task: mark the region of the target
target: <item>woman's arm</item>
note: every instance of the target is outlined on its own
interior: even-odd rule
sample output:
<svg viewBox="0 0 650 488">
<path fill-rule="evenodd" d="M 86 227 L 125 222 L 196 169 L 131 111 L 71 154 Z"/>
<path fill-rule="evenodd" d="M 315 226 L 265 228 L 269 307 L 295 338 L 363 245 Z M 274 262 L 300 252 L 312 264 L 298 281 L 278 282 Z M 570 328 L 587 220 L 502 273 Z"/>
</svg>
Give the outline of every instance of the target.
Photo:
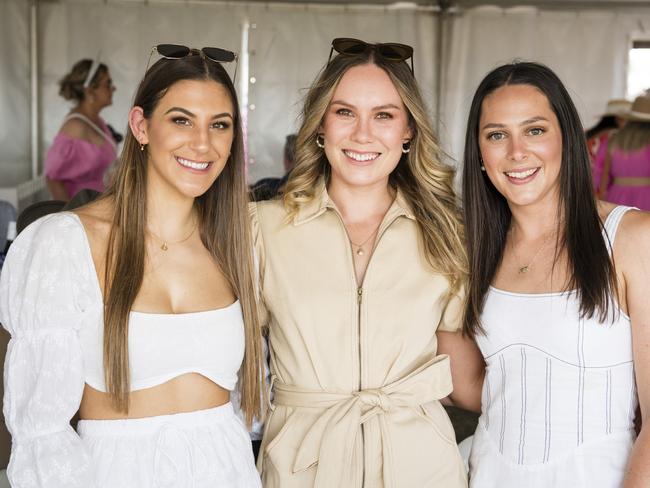
<svg viewBox="0 0 650 488">
<path fill-rule="evenodd" d="M 438 353 L 450 355 L 451 371 L 453 386 L 453 391 L 448 398 L 450 402 L 443 402 L 457 407 L 476 412 L 481 412 L 481 395 L 485 368 L 485 364 L 481 353 L 474 340 L 464 336 L 459 332 L 440 331 L 436 333 L 438 341 Z"/>
<path fill-rule="evenodd" d="M 54 180 L 50 178 L 46 178 L 47 186 L 53 199 L 58 200 L 66 201 L 70 200 L 70 196 L 67 191 L 64 185 L 61 181 Z"/>
<path fill-rule="evenodd" d="M 78 332 L 84 312 L 77 307 L 77 286 L 82 276 L 79 264 L 68 258 L 84 256 L 77 245 L 83 241 L 78 224 L 63 213 L 45 217 L 27 227 L 18 237 L 10 249 L 0 276 L 0 320 L 11 336 L 6 356 L 4 374 L 4 415 L 6 425 L 12 436 L 12 451 L 7 472 L 12 488 L 88 488 L 94 486 L 90 456 L 78 435 L 69 423 L 79 406 L 84 388 L 83 360 Z"/>
<path fill-rule="evenodd" d="M 621 239 L 617 238 L 616 254 L 617 264 L 623 273 L 628 313 L 632 326 L 633 352 L 635 374 L 642 419 L 642 428 L 633 448 L 629 461 L 624 483 L 625 488 L 644 488 L 650 486 L 650 301 L 647 296 L 650 289 L 650 214 L 638 212 L 630 212 L 623 220 L 620 231 Z"/>
</svg>

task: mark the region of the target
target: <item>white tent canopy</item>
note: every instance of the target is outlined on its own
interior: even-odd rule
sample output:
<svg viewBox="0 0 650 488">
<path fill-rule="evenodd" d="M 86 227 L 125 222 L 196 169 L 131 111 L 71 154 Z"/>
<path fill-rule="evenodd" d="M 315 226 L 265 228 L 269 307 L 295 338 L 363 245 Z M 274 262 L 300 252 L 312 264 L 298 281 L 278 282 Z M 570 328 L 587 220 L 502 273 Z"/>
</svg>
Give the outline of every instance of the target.
<svg viewBox="0 0 650 488">
<path fill-rule="evenodd" d="M 376 5 L 326 2 L 315 3 L 166 0 L 61 0 L 53 1 L 3 0 L 0 4 L 0 39 L 5 49 L 0 50 L 0 106 L 4 115 L 0 121 L 0 187 L 14 186 L 28 180 L 41 170 L 43 157 L 69 107 L 58 95 L 57 81 L 81 58 L 95 58 L 99 52 L 117 87 L 113 105 L 101 113 L 118 131 L 126 131 L 126 117 L 136 85 L 143 73 L 151 45 L 163 42 L 224 47 L 239 52 L 248 47 L 240 63 L 237 82 L 247 118 L 250 179 L 282 174 L 282 147 L 285 135 L 296 130 L 301 97 L 327 58 L 332 37 L 355 37 L 371 41 L 397 41 L 415 46 L 415 72 L 437 122 L 443 146 L 456 161 L 462 156 L 464 126 L 472 94 L 480 78 L 493 67 L 516 58 L 543 62 L 556 70 L 569 89 L 586 126 L 591 126 L 609 98 L 625 96 L 627 52 L 633 38 L 650 39 L 650 9 L 644 1 L 518 1 L 496 2 L 502 6 L 484 6 L 481 1 L 401 2 L 372 2 Z"/>
</svg>

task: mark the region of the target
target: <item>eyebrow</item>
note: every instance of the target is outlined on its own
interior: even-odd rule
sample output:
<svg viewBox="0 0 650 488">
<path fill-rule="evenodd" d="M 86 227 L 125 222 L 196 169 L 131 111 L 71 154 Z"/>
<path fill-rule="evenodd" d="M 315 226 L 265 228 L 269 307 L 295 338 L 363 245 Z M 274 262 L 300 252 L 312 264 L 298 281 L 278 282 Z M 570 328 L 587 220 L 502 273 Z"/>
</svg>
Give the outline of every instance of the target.
<svg viewBox="0 0 650 488">
<path fill-rule="evenodd" d="M 166 111 L 165 114 L 166 115 L 170 113 L 175 111 L 180 112 L 190 117 L 196 118 L 196 115 L 189 111 L 181 107 L 172 107 Z M 228 117 L 233 120 L 233 115 L 227 112 L 222 112 L 224 113 L 220 113 L 213 116 L 212 119 L 216 119 L 224 117 Z"/>
<path fill-rule="evenodd" d="M 537 116 L 523 121 L 518 125 L 523 126 L 531 124 L 542 121 L 549 122 L 546 118 L 541 116 Z M 496 128 L 502 128 L 507 127 L 503 124 L 495 123 L 488 123 L 481 128 L 481 130 Z"/>
<path fill-rule="evenodd" d="M 381 105 L 373 108 L 372 110 L 381 110 L 392 109 L 399 110 L 402 108 L 398 106 L 393 104 L 384 104 L 386 105 Z M 340 100 L 333 100 L 330 105 L 342 105 L 351 108 L 357 108 L 353 105 Z"/>
</svg>

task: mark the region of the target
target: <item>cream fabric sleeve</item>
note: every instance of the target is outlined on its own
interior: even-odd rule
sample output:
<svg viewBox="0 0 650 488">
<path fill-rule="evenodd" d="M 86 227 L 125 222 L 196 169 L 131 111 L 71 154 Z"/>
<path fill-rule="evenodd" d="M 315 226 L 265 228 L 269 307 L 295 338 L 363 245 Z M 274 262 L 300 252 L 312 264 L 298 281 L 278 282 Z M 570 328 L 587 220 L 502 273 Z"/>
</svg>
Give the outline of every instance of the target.
<svg viewBox="0 0 650 488">
<path fill-rule="evenodd" d="M 70 214 L 55 214 L 39 219 L 21 233 L 11 247 L 0 276 L 0 320 L 11 336 L 6 357 L 4 373 L 4 412 L 6 424 L 12 436 L 12 449 L 7 474 L 13 488 L 88 488 L 94 485 L 89 455 L 69 422 L 79 407 L 84 387 L 83 362 L 78 333 L 85 314 L 79 293 L 86 287 L 79 282 L 88 278 L 85 260 L 88 253 L 81 224 Z"/>
<path fill-rule="evenodd" d="M 452 295 L 444 306 L 444 310 L 440 322 L 436 331 L 456 332 L 461 330 L 465 303 L 465 291 L 462 287 L 456 294 Z"/>
</svg>

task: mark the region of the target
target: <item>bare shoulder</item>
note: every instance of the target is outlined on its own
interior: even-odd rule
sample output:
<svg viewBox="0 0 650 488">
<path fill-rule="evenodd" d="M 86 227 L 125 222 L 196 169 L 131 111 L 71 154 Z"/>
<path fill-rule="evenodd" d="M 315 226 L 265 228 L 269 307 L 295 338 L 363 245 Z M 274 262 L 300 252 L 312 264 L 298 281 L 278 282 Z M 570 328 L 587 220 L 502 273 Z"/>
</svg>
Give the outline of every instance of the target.
<svg viewBox="0 0 650 488">
<path fill-rule="evenodd" d="M 629 210 L 624 216 L 619 224 L 614 247 L 614 254 L 617 267 L 625 275 L 627 280 L 634 276 L 639 276 L 643 275 L 643 279 L 647 280 L 647 274 L 650 273 L 650 213 L 637 210 Z"/>
<path fill-rule="evenodd" d="M 73 138 L 78 138 L 82 139 L 85 138 L 88 130 L 88 125 L 83 121 L 77 118 L 71 118 L 66 121 L 61 127 L 59 132 Z"/>
<path fill-rule="evenodd" d="M 597 203 L 597 210 L 600 218 L 603 223 L 612 211 L 618 206 L 606 201 L 599 200 Z"/>
<path fill-rule="evenodd" d="M 78 216 L 83 225 L 94 255 L 104 254 L 105 243 L 107 242 L 110 233 L 112 221 L 113 203 L 111 199 L 105 198 L 101 198 L 97 200 L 71 211 Z"/>
<path fill-rule="evenodd" d="M 629 210 L 624 216 L 621 221 L 617 234 L 617 241 L 620 241 L 622 245 L 636 248 L 640 251 L 650 252 L 650 212 L 635 210 Z"/>
</svg>

